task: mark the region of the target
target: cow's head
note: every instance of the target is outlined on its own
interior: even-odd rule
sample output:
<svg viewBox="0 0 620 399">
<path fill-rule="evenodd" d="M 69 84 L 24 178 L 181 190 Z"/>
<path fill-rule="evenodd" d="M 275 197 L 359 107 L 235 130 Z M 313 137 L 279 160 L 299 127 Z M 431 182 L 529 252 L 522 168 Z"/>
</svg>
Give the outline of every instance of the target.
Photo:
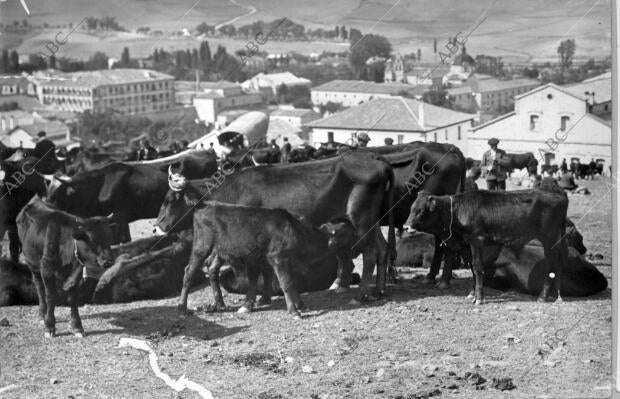
<svg viewBox="0 0 620 399">
<path fill-rule="evenodd" d="M 195 204 L 190 198 L 187 188 L 187 183 L 185 177 L 179 174 L 173 173 L 170 168 L 168 180 L 170 189 L 168 191 L 160 208 L 157 220 L 157 225 L 162 231 L 167 233 L 182 230 L 192 226 L 193 218 L 193 214 L 192 210 Z"/>
<path fill-rule="evenodd" d="M 428 231 L 441 225 L 441 219 L 437 204 L 437 198 L 426 191 L 421 191 L 414 202 L 411 207 L 409 216 L 405 224 L 417 230 L 428 232 Z"/>
<path fill-rule="evenodd" d="M 86 267 L 92 267 L 107 268 L 113 264 L 114 260 L 113 254 L 110 247 L 114 242 L 114 224 L 113 215 L 106 217 L 78 218 L 73 228 L 72 235 L 75 240 L 75 244 L 77 249 L 77 254 Z"/>
<path fill-rule="evenodd" d="M 354 225 L 347 216 L 336 218 L 322 225 L 319 229 L 328 237 L 328 249 L 336 251 L 346 249 L 350 251 L 356 240 L 356 231 Z"/>
<path fill-rule="evenodd" d="M 576 250 L 582 255 L 583 255 L 587 252 L 587 248 L 585 246 L 583 242 L 583 237 L 580 232 L 576 228 L 576 227 L 572 222 L 567 219 L 566 232 L 566 241 L 568 246 L 572 247 Z"/>
</svg>

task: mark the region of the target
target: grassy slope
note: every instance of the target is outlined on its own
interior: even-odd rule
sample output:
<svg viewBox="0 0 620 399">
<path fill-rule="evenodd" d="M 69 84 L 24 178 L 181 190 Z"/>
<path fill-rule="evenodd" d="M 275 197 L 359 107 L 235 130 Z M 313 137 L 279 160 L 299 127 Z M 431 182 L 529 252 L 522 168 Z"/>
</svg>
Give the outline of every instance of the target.
<svg viewBox="0 0 620 399">
<path fill-rule="evenodd" d="M 384 15 L 396 2 L 392 0 L 359 1 L 347 0 L 342 1 L 266 0 L 240 0 L 239 4 L 257 7 L 257 13 L 237 21 L 238 26 L 258 19 L 267 20 L 288 17 L 309 27 L 332 27 L 336 24 L 356 27 L 364 31 L 387 35 L 399 52 L 411 52 L 421 47 L 425 61 L 431 61 L 432 43 L 436 37 L 441 48 L 444 40 L 460 31 L 467 31 L 481 15 L 490 3 L 486 1 L 428 0 L 415 1 L 405 0 L 398 3 L 388 14 Z M 482 53 L 502 55 L 507 59 L 528 60 L 529 54 L 537 59 L 557 59 L 556 48 L 561 38 L 576 37 L 578 57 L 604 56 L 610 53 L 610 0 L 603 0 L 592 9 L 587 17 L 580 19 L 591 7 L 593 3 L 576 0 L 555 0 L 542 2 L 534 0 L 519 1 L 497 0 L 488 11 L 488 18 L 472 36 L 468 46 L 472 54 Z M 132 29 L 141 26 L 163 29 L 193 28 L 202 21 L 216 24 L 245 13 L 247 9 L 224 0 L 201 0 L 191 11 L 184 15 L 196 1 L 149 0 L 110 1 L 84 0 L 51 0 L 31 5 L 31 20 L 33 24 L 65 25 L 70 22 L 76 24 L 85 16 L 113 15 L 127 28 Z M 115 55 L 123 45 L 129 44 L 136 54 L 148 53 L 153 45 L 174 46 L 169 41 L 141 40 L 129 40 L 121 34 L 108 49 L 106 44 L 100 46 Z M 0 4 L 0 19 L 3 23 L 25 18 L 25 14 L 16 0 Z M 272 42 L 265 45 L 264 49 L 274 51 L 283 49 L 310 52 L 317 49 L 305 44 Z M 76 38 L 64 47 L 67 54 L 84 56 L 95 50 Z M 35 48 L 40 38 L 26 38 L 24 49 Z M 241 41 L 227 41 L 227 45 L 232 49 L 241 48 L 245 43 Z M 44 36 L 52 38 L 55 32 L 49 31 Z M 374 24 L 383 16 L 381 22 Z"/>
</svg>

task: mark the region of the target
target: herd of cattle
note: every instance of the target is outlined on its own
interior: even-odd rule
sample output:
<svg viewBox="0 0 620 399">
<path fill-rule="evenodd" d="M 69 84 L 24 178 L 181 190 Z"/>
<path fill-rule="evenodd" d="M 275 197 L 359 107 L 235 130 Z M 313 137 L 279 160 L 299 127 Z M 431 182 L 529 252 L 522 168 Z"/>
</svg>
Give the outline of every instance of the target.
<svg viewBox="0 0 620 399">
<path fill-rule="evenodd" d="M 260 153 L 231 154 L 224 162 L 208 151 L 189 150 L 165 159 L 139 162 L 115 162 L 87 153 L 60 161 L 49 148 L 37 148 L 27 155 L 10 148 L 1 149 L 0 236 L 8 233 L 11 260 L 0 260 L 0 306 L 38 303 L 47 336 L 55 336 L 54 306 L 67 304 L 71 309 L 71 327 L 76 336 L 84 334 L 77 307 L 83 303 L 107 303 L 166 297 L 180 293 L 179 312 L 186 312 L 188 291 L 209 279 L 218 308 L 225 307 L 220 287 L 247 295 L 240 312 L 252 311 L 257 293 L 261 304 L 269 303 L 272 293 L 283 293 L 289 313 L 298 318 L 305 306 L 299 294 L 329 288 L 341 291 L 358 282 L 361 301 L 385 293 L 388 277 L 395 277 L 396 232 L 408 226 L 431 235 L 430 271 L 425 279 L 433 283 L 443 261 L 442 287 L 448 286 L 453 269 L 461 264 L 471 269 L 474 277 L 473 303 L 483 304 L 483 285 L 535 294 L 542 302 L 552 297 L 589 295 L 607 288 L 607 279 L 580 256 L 586 251 L 581 237 L 567 217 L 568 197 L 557 187 L 507 192 L 465 191 L 468 162 L 456 145 L 418 142 L 402 145 L 351 149 L 323 154 L 323 159 L 285 164 L 254 166 Z M 165 234 L 131 242 L 128 224 L 136 220 L 157 218 L 157 225 Z M 353 259 L 361 254 L 364 258 L 361 278 L 353 273 Z M 515 167 L 531 168 L 531 159 L 515 159 Z M 402 237 L 398 246 L 418 241 L 410 237 Z M 388 227 L 387 241 L 380 227 Z M 529 242 L 536 239 L 543 249 Z M 374 269 L 377 277 L 372 290 Z"/>
</svg>

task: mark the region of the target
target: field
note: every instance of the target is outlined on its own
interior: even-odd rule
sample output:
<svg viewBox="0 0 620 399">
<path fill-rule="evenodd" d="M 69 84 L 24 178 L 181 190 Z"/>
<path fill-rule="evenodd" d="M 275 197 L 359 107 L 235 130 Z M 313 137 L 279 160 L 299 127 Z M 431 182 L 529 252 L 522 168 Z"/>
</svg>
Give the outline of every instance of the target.
<svg viewBox="0 0 620 399">
<path fill-rule="evenodd" d="M 601 398 L 610 396 L 611 290 L 589 298 L 565 298 L 564 305 L 540 304 L 527 295 L 486 290 L 487 304 L 474 308 L 465 297 L 472 283 L 469 271 L 459 270 L 452 289 L 445 291 L 422 284 L 423 269 L 401 268 L 401 282 L 389 288 L 390 298 L 363 305 L 350 304 L 356 289 L 344 294 L 325 292 L 306 294 L 303 300 L 313 309 L 297 322 L 285 314 L 283 298 L 275 299 L 273 307 L 250 314 L 236 314 L 242 296 L 229 294 L 224 297 L 233 310 L 221 313 L 198 312 L 184 319 L 176 318 L 175 298 L 118 305 L 86 306 L 80 310 L 88 337 L 81 340 L 68 334 L 68 308 L 57 309 L 57 327 L 61 336 L 47 341 L 37 320 L 35 307 L 0 308 L 0 319 L 7 318 L 11 326 L 0 328 L 0 388 L 14 385 L 0 396 L 10 398 L 193 398 L 199 396 L 192 391 L 175 392 L 154 375 L 145 352 L 117 346 L 121 337 L 148 339 L 164 372 L 176 379 L 183 375 L 209 389 L 218 398 L 483 398 Z M 583 235 L 590 254 L 603 255 L 596 265 L 611 280 L 611 199 L 607 187 L 608 177 L 595 181 L 579 182 L 592 190 L 592 196 L 571 196 L 569 214 Z M 210 289 L 201 289 L 190 295 L 190 309 L 211 302 Z M 515 389 L 499 392 L 493 379 L 511 378 Z M 152 224 L 141 223 L 142 234 L 147 234 Z"/>
<path fill-rule="evenodd" d="M 203 21 L 213 25 L 231 22 L 238 26 L 257 20 L 270 20 L 286 17 L 309 28 L 332 28 L 336 25 L 359 28 L 363 33 L 376 33 L 388 37 L 396 52 L 409 53 L 421 49 L 423 62 L 439 61 L 432 53 L 433 40 L 438 39 L 438 48 L 442 48 L 446 40 L 460 32 L 468 32 L 486 16 L 485 20 L 471 36 L 467 44 L 469 53 L 502 56 L 505 61 L 521 62 L 536 61 L 557 61 L 556 49 L 560 41 L 567 38 L 575 38 L 577 43 L 576 60 L 584 60 L 590 57 L 600 58 L 609 55 L 611 48 L 611 17 L 609 0 L 598 1 L 594 3 L 579 0 L 525 1 L 492 0 L 488 1 L 426 0 L 418 1 L 404 0 L 346 1 L 258 0 L 231 1 L 217 0 L 186 0 L 179 2 L 160 0 L 97 1 L 93 0 L 52 0 L 29 5 L 32 13 L 28 18 L 31 25 L 40 26 L 46 23 L 53 28 L 21 36 L 5 33 L 2 38 L 3 47 L 17 47 L 20 52 L 38 52 L 46 40 L 53 39 L 59 26 L 76 25 L 86 16 L 115 16 L 122 25 L 132 31 L 141 26 L 168 31 L 193 28 Z M 123 46 L 129 46 L 132 56 L 143 56 L 151 53 L 154 47 L 169 49 L 197 47 L 197 41 L 190 39 L 162 39 L 117 33 L 104 38 L 75 34 L 57 55 L 85 58 L 96 51 L 105 51 L 109 56 L 120 57 Z M 346 50 L 346 45 L 326 42 L 281 42 L 271 41 L 260 47 L 262 51 L 296 51 L 307 54 L 324 50 L 339 51 Z M 27 17 L 18 0 L 1 3 L 0 22 L 6 24 Z M 224 44 L 230 52 L 241 48 L 247 43 L 243 40 L 211 39 L 213 45 Z"/>
</svg>

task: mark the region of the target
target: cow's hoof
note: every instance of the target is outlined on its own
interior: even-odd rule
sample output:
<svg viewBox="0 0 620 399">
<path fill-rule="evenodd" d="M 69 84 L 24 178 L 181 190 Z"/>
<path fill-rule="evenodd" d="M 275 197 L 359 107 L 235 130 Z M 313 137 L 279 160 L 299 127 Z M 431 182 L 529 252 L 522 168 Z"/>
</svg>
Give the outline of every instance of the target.
<svg viewBox="0 0 620 399">
<path fill-rule="evenodd" d="M 562 298 L 561 297 L 557 297 L 557 298 L 554 303 L 557 304 L 563 304 L 564 302 Z"/>
<path fill-rule="evenodd" d="M 247 307 L 247 305 L 242 305 L 237 311 L 237 313 L 243 314 L 244 313 L 249 313 L 251 312 L 251 308 Z"/>
<path fill-rule="evenodd" d="M 475 300 L 475 296 L 473 291 L 472 291 L 467 295 L 467 299 L 473 300 L 474 298 Z"/>
<path fill-rule="evenodd" d="M 449 289 L 450 287 L 450 283 L 445 281 L 440 281 L 437 285 L 438 288 L 441 289 Z"/>
<path fill-rule="evenodd" d="M 478 306 L 483 304 L 485 302 L 481 299 L 475 299 L 473 302 L 475 306 Z"/>
<path fill-rule="evenodd" d="M 46 338 L 49 338 L 50 339 L 55 337 L 55 333 L 53 332 L 46 331 L 44 334 L 45 339 Z"/>
<path fill-rule="evenodd" d="M 297 312 L 293 314 L 293 320 L 301 320 L 303 319 L 301 314 L 298 312 Z"/>
<path fill-rule="evenodd" d="M 548 300 L 544 297 L 539 296 L 538 298 L 537 296 L 537 302 L 540 303 L 546 303 L 547 301 Z"/>
<path fill-rule="evenodd" d="M 80 338 L 84 338 L 86 334 L 85 335 L 84 331 L 74 331 L 73 334 L 75 337 Z"/>
<path fill-rule="evenodd" d="M 258 301 L 257 304 L 259 306 L 263 306 L 272 304 L 271 303 L 271 298 L 266 296 L 261 296 Z"/>
</svg>

